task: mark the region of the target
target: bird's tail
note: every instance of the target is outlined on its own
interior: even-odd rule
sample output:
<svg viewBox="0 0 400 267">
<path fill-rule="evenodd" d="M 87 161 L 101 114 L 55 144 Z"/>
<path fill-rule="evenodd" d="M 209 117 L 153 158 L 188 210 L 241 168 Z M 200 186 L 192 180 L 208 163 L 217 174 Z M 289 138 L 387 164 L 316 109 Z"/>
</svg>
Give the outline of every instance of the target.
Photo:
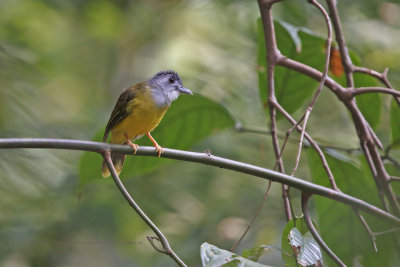
<svg viewBox="0 0 400 267">
<path fill-rule="evenodd" d="M 122 170 L 126 156 L 127 155 L 119 153 L 113 152 L 111 154 L 111 159 L 118 175 L 119 175 Z M 102 175 L 105 179 L 106 178 L 110 176 L 110 172 L 109 170 L 106 162 L 104 158 L 102 165 Z"/>
</svg>

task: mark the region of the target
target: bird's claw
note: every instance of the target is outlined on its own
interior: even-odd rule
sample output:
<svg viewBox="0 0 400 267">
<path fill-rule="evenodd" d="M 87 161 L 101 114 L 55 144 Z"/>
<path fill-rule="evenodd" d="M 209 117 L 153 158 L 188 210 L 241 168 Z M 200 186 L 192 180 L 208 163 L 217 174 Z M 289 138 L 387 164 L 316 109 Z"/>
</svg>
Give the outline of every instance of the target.
<svg viewBox="0 0 400 267">
<path fill-rule="evenodd" d="M 158 157 L 160 157 L 163 152 L 163 147 L 159 146 L 161 145 L 155 144 L 157 145 L 154 145 L 156 149 L 156 152 L 158 152 Z"/>
<path fill-rule="evenodd" d="M 136 153 L 139 148 L 139 145 L 136 144 L 129 141 L 128 143 L 129 147 L 130 145 L 134 151 L 133 154 L 137 154 Z"/>
<path fill-rule="evenodd" d="M 136 154 L 137 150 L 139 147 L 138 145 L 132 142 L 131 141 L 129 138 L 127 133 L 124 134 L 128 145 L 131 146 L 134 151 L 133 155 L 134 154 Z"/>
</svg>

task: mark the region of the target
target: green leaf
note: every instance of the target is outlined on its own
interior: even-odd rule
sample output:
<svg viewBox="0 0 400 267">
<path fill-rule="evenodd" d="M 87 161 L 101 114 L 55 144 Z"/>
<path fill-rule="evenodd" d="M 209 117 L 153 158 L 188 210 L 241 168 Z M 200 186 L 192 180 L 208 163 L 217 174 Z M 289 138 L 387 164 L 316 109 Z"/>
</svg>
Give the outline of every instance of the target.
<svg viewBox="0 0 400 267">
<path fill-rule="evenodd" d="M 311 265 L 322 266 L 322 254 L 318 244 L 313 238 L 310 232 L 304 233 L 304 237 L 297 228 L 292 228 L 289 233 L 288 240 L 289 238 L 289 243 L 293 250 L 297 256 L 297 262 L 302 266 L 307 266 Z"/>
<path fill-rule="evenodd" d="M 323 239 L 336 255 L 349 266 L 353 265 L 354 261 L 359 260 L 365 266 L 389 266 L 394 254 L 394 246 L 390 236 L 377 236 L 377 244 L 379 253 L 375 253 L 372 242 L 369 237 L 367 232 L 353 210 L 349 207 L 335 201 L 325 198 L 317 196 L 313 196 L 313 200 L 315 204 L 315 208 L 319 223 L 320 233 Z M 328 154 L 326 157 L 339 188 L 345 193 L 382 208 L 378 195 L 374 180 L 370 173 L 369 168 L 363 156 L 361 155 L 354 156 L 354 160 L 359 164 L 345 160 L 344 161 L 337 157 L 333 157 Z M 313 150 L 307 149 L 308 160 L 313 182 L 328 187 L 330 186 L 328 179 L 319 157 Z M 375 231 L 383 231 L 383 229 L 390 229 L 390 226 L 372 216 L 367 214 L 363 214 L 369 225 Z M 325 257 L 325 264 L 332 266 L 336 266 L 329 257 Z"/>
<path fill-rule="evenodd" d="M 199 95 L 188 96 L 184 95 L 173 103 L 161 122 L 158 126 L 151 134 L 161 146 L 177 149 L 186 150 L 198 142 L 216 132 L 234 126 L 235 121 L 232 115 L 221 105 L 209 99 Z M 138 174 L 153 171 L 159 167 L 162 163 L 169 162 L 169 160 L 160 158 L 128 156 L 123 169 L 121 176 L 128 177 Z M 91 180 L 101 178 L 101 169 L 102 157 L 96 153 L 85 152 L 82 157 L 80 163 L 80 184 L 82 185 Z M 136 141 L 137 145 L 147 145 L 152 146 L 151 141 L 146 136 Z M 102 128 L 94 137 L 94 141 L 101 141 L 104 131 Z"/>
<path fill-rule="evenodd" d="M 278 48 L 283 55 L 308 65 L 322 71 L 325 59 L 325 41 L 322 37 L 317 36 L 310 31 L 302 28 L 298 28 L 286 23 L 280 22 L 274 22 Z M 314 91 L 318 87 L 318 82 L 307 76 L 280 66 L 276 66 L 274 78 L 275 84 L 275 92 L 277 100 L 289 113 L 293 113 L 304 104 L 305 101 L 310 99 Z M 265 44 L 264 36 L 261 19 L 257 22 L 258 28 L 258 73 L 260 97 L 264 108 L 267 109 L 268 96 L 267 93 L 267 68 Z M 277 113 L 277 119 L 283 116 Z"/>
<path fill-rule="evenodd" d="M 261 256 L 269 249 L 273 249 L 279 251 L 283 253 L 286 253 L 280 248 L 275 246 L 269 245 L 261 245 L 263 246 L 258 246 L 247 249 L 244 250 L 241 256 L 252 261 L 258 261 Z"/>
<path fill-rule="evenodd" d="M 258 261 L 260 257 L 264 254 L 264 252 L 267 248 L 264 246 L 257 246 L 249 249 L 245 249 L 242 254 L 241 256 L 247 259 L 254 261 Z"/>
<path fill-rule="evenodd" d="M 286 266 L 291 267 L 297 267 L 297 264 L 295 256 L 294 256 L 292 248 L 289 243 L 289 234 L 292 229 L 295 228 L 299 230 L 301 234 L 305 234 L 308 230 L 307 226 L 303 218 L 299 218 L 293 219 L 288 222 L 283 230 L 281 238 L 282 253 L 282 257 L 285 262 Z M 286 253 L 290 251 L 290 254 Z"/>
<path fill-rule="evenodd" d="M 218 267 L 223 266 L 254 267 L 266 267 L 267 265 L 260 264 L 256 262 L 246 259 L 233 253 L 219 248 L 213 245 L 209 244 L 205 242 L 201 245 L 200 250 L 200 254 L 203 267 Z"/>
<path fill-rule="evenodd" d="M 392 133 L 391 131 L 392 137 L 391 141 L 395 148 L 400 148 L 400 107 L 394 99 L 392 100 L 391 109 L 391 125 Z"/>
</svg>

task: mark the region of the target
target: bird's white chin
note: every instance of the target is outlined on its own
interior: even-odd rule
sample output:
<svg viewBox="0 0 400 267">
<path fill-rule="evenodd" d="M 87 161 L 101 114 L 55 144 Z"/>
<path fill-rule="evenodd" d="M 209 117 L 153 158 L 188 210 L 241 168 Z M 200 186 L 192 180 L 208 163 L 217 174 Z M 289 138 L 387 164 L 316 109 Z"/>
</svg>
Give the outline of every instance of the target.
<svg viewBox="0 0 400 267">
<path fill-rule="evenodd" d="M 173 91 L 169 91 L 167 95 L 168 101 L 170 103 L 176 100 L 180 94 L 181 93 L 175 90 L 171 90 Z"/>
<path fill-rule="evenodd" d="M 172 102 L 176 100 L 180 94 L 181 93 L 175 90 L 172 90 L 166 93 L 163 93 L 155 91 L 152 92 L 153 98 L 157 106 L 162 107 L 169 106 L 171 103 Z"/>
</svg>

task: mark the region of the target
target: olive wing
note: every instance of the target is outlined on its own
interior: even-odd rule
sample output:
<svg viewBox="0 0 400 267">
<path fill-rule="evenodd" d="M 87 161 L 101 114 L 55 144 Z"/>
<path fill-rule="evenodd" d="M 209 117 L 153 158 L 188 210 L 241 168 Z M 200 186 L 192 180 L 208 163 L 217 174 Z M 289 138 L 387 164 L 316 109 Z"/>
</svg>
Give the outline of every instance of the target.
<svg viewBox="0 0 400 267">
<path fill-rule="evenodd" d="M 109 120 L 106 126 L 105 132 L 103 138 L 103 142 L 106 142 L 108 138 L 109 134 L 112 129 L 129 115 L 132 111 L 133 110 L 128 110 L 128 105 L 135 97 L 135 93 L 133 89 L 133 87 L 131 87 L 124 90 L 123 91 L 120 96 L 112 112 Z"/>
</svg>

